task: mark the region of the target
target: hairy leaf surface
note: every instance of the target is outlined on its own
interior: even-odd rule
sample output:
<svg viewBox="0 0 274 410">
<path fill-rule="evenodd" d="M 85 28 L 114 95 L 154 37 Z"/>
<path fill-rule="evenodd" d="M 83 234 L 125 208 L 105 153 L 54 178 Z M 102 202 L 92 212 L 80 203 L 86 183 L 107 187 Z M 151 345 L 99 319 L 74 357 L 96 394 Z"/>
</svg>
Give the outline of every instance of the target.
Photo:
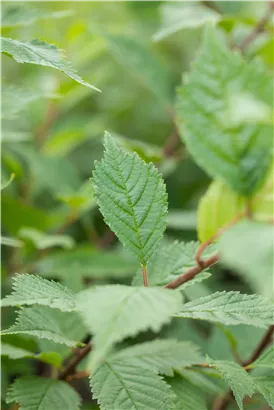
<svg viewBox="0 0 274 410">
<path fill-rule="evenodd" d="M 251 397 L 255 392 L 255 384 L 251 376 L 238 364 L 234 362 L 225 361 L 209 360 L 208 361 L 210 365 L 220 371 L 222 377 L 228 384 L 232 390 L 235 398 L 240 409 L 243 410 L 243 400 L 245 396 Z"/>
<path fill-rule="evenodd" d="M 227 325 L 237 325 L 242 324 L 251 325 L 264 328 L 273 323 L 274 319 L 274 307 L 271 301 L 259 295 L 248 295 L 233 291 L 229 292 L 222 291 L 224 292 L 217 292 L 208 296 L 189 302 L 183 305 L 183 309 L 175 316 L 182 317 L 205 320 L 212 322 L 221 323 Z"/>
<path fill-rule="evenodd" d="M 94 335 L 94 339 L 95 350 L 92 354 L 93 358 L 91 367 L 106 353 L 113 344 L 124 339 L 125 337 L 134 336 L 139 332 L 150 329 L 157 333 L 162 326 L 170 321 L 173 314 L 179 311 L 181 305 L 182 297 L 179 292 L 170 291 L 166 289 L 138 287 L 132 287 L 115 285 L 111 286 L 94 287 L 83 291 L 78 294 L 78 307 L 83 317 L 88 328 Z"/>
<path fill-rule="evenodd" d="M 13 292 L 2 300 L 1 301 L 1 306 L 33 305 L 34 304 L 45 305 L 53 308 L 57 308 L 65 312 L 74 311 L 76 306 L 74 294 L 67 288 L 57 282 L 48 280 L 35 275 L 25 274 L 18 274 L 14 277 L 13 288 Z"/>
<path fill-rule="evenodd" d="M 17 379 L 8 392 L 6 399 L 7 403 L 16 402 L 20 404 L 20 410 L 65 410 L 79 410 L 81 401 L 80 397 L 76 391 L 68 383 L 58 380 L 41 377 L 30 376 Z"/>
<path fill-rule="evenodd" d="M 174 400 L 175 404 L 174 410 L 207 410 L 207 408 L 205 400 L 201 394 L 201 390 L 196 386 L 192 384 L 187 380 L 177 375 L 176 377 L 166 379 L 169 385 L 171 386 L 172 390 L 176 395 L 176 399 Z"/>
<path fill-rule="evenodd" d="M 115 409 L 124 410 L 132 409 L 137 410 L 164 410 L 173 408 L 173 400 L 174 396 L 171 390 L 161 377 L 152 371 L 126 362 L 114 361 L 105 361 L 95 372 L 91 379 L 91 386 L 94 396 L 98 401 L 102 410 L 111 410 Z"/>
<path fill-rule="evenodd" d="M 32 40 L 28 42 L 2 37 L 1 38 L 1 52 L 11 56 L 19 63 L 27 63 L 51 67 L 63 72 L 74 80 L 83 85 L 100 92 L 100 90 L 83 80 L 73 69 L 70 63 L 64 58 L 64 52 L 53 45 L 37 40 Z"/>
<path fill-rule="evenodd" d="M 23 334 L 32 335 L 42 339 L 46 339 L 72 347 L 77 345 L 77 341 L 69 339 L 63 334 L 59 323 L 66 320 L 69 313 L 65 313 L 58 310 L 43 306 L 35 306 L 28 308 L 24 308 L 20 310 L 14 325 L 7 329 L 2 331 L 2 334 Z"/>
<path fill-rule="evenodd" d="M 166 227 L 167 205 L 167 196 L 163 180 L 157 170 L 152 163 L 147 164 L 143 161 L 135 154 L 130 154 L 125 152 L 119 148 L 109 134 L 105 135 L 105 154 L 102 162 L 96 162 L 93 179 L 96 196 L 102 213 L 106 222 L 121 241 L 125 247 L 129 249 L 132 254 L 136 256 L 140 263 L 145 266 L 155 250 L 158 246 Z"/>
<path fill-rule="evenodd" d="M 122 361 L 126 360 L 133 365 L 140 366 L 168 376 L 174 376 L 174 370 L 189 366 L 196 364 L 202 363 L 204 359 L 199 350 L 199 347 L 190 342 L 186 341 L 180 342 L 171 338 L 166 340 L 157 340 L 150 342 L 141 343 L 122 350 L 114 355 L 115 359 Z"/>
</svg>

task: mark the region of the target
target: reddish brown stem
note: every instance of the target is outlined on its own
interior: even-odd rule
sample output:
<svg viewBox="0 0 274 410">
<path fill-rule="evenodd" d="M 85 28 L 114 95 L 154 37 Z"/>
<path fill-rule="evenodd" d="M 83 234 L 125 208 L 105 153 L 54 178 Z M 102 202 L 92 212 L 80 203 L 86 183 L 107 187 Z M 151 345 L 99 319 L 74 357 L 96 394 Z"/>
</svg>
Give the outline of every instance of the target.
<svg viewBox="0 0 274 410">
<path fill-rule="evenodd" d="M 145 266 L 143 266 L 142 269 L 143 278 L 144 286 L 147 287 L 148 287 L 148 282 L 147 271 Z"/>
<path fill-rule="evenodd" d="M 272 2 L 269 2 L 269 6 L 265 14 L 260 20 L 258 23 L 250 33 L 244 40 L 240 46 L 238 47 L 241 52 L 244 52 L 249 45 L 254 41 L 259 34 L 263 32 L 265 26 L 271 18 L 274 10 L 274 2 L 270 1 Z"/>
<path fill-rule="evenodd" d="M 170 289 L 175 289 L 177 288 L 184 283 L 185 283 L 192 279 L 199 273 L 203 270 L 211 266 L 217 262 L 218 262 L 219 258 L 218 254 L 216 254 L 203 261 L 203 267 L 197 265 L 191 268 L 171 282 L 164 287 Z"/>
<path fill-rule="evenodd" d="M 81 361 L 88 355 L 91 350 L 92 346 L 91 347 L 91 342 L 88 342 L 82 349 L 78 349 L 74 352 L 74 356 L 63 371 L 59 375 L 58 379 L 61 380 L 66 380 L 70 375 L 74 373 L 76 368 Z"/>
</svg>

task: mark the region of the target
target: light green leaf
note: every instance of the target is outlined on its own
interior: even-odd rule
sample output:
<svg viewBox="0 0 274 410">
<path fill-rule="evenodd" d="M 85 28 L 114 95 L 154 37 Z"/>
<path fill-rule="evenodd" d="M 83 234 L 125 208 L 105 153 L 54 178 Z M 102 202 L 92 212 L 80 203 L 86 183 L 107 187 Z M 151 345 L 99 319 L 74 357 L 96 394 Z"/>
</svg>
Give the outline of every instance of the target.
<svg viewBox="0 0 274 410">
<path fill-rule="evenodd" d="M 184 378 L 177 375 L 172 378 L 167 378 L 166 380 L 171 387 L 172 391 L 176 394 L 175 405 L 174 410 L 207 410 L 207 408 L 205 400 L 201 394 L 201 390 L 197 387 L 192 384 Z"/>
<path fill-rule="evenodd" d="M 53 365 L 58 368 L 61 366 L 62 360 L 59 354 L 54 352 L 45 352 L 37 354 L 19 347 L 15 346 L 5 343 L 1 342 L 1 355 L 4 356 L 8 356 L 9 358 L 14 360 L 24 358 L 32 358 L 40 361 L 46 363 Z"/>
<path fill-rule="evenodd" d="M 208 362 L 210 366 L 216 368 L 221 373 L 221 377 L 227 382 L 229 386 L 232 390 L 237 403 L 240 409 L 243 410 L 243 404 L 242 404 L 244 397 L 248 396 L 251 397 L 255 392 L 256 386 L 251 376 L 238 364 L 234 362 L 224 361 L 215 361 L 208 358 Z"/>
<path fill-rule="evenodd" d="M 41 377 L 30 376 L 17 379 L 12 385 L 8 391 L 6 399 L 7 403 L 16 402 L 20 404 L 20 410 L 65 410 L 79 410 L 81 401 L 80 397 L 76 391 L 68 384 L 63 381 Z"/>
<path fill-rule="evenodd" d="M 30 305 L 36 304 L 48 306 L 52 308 L 57 308 L 64 312 L 69 312 L 76 309 L 76 307 L 74 294 L 67 288 L 57 282 L 44 279 L 39 276 L 28 274 L 18 274 L 14 277 L 13 286 L 13 292 L 1 300 L 1 306 L 7 306 Z"/>
<path fill-rule="evenodd" d="M 65 249 L 70 249 L 74 247 L 75 243 L 74 239 L 68 235 L 56 234 L 48 234 L 34 228 L 21 228 L 18 234 L 20 238 L 21 238 L 27 241 L 30 240 L 37 249 L 45 249 L 58 246 L 62 247 Z"/>
<path fill-rule="evenodd" d="M 188 341 L 182 341 L 180 342 L 174 339 L 169 339 L 165 340 L 156 340 L 151 342 L 147 342 L 135 345 L 122 350 L 110 357 L 120 362 L 127 361 L 133 365 L 140 366 L 158 373 L 173 377 L 175 370 L 204 362 L 204 359 L 199 350 L 199 347 Z"/>
<path fill-rule="evenodd" d="M 145 44 L 135 39 L 128 36 L 114 35 L 107 35 L 106 38 L 110 51 L 116 60 L 138 79 L 140 83 L 153 92 L 157 98 L 165 104 L 171 104 L 171 81 L 167 70 L 151 49 Z"/>
<path fill-rule="evenodd" d="M 119 238 L 125 247 L 129 249 L 132 254 L 136 256 L 140 263 L 145 266 L 155 250 L 158 246 L 166 227 L 167 205 L 167 196 L 164 183 L 159 173 L 152 163 L 147 164 L 143 161 L 135 154 L 130 154 L 125 152 L 119 148 L 109 134 L 105 135 L 105 154 L 102 162 L 96 162 L 93 178 L 96 197 L 101 211 L 104 217 L 106 222 Z"/>
<path fill-rule="evenodd" d="M 181 306 L 182 298 L 181 293 L 158 288 L 133 287 L 114 285 L 110 286 L 94 287 L 83 291 L 78 294 L 78 307 L 88 328 L 94 335 L 94 344 L 95 348 L 92 354 L 92 358 L 91 367 L 93 367 L 101 357 L 105 355 L 112 345 L 130 336 L 134 336 L 138 333 L 150 329 L 157 333 L 162 326 L 171 320 L 171 315 L 179 311 Z"/>
<path fill-rule="evenodd" d="M 101 251 L 93 249 L 89 246 L 77 247 L 76 249 L 69 251 L 59 251 L 45 257 L 38 265 L 39 271 L 42 276 L 58 277 L 61 281 L 70 276 L 76 275 L 85 278 L 119 278 L 129 276 L 135 272 L 138 266 L 136 261 L 132 257 L 131 255 L 116 251 Z"/>
<path fill-rule="evenodd" d="M 273 285 L 273 256 L 274 234 L 274 227 L 270 224 L 265 224 L 248 221 L 243 221 L 224 233 L 221 238 L 219 244 L 221 260 L 226 266 L 236 271 L 259 292 L 264 294 L 272 299 L 274 290 Z"/>
<path fill-rule="evenodd" d="M 83 213 L 87 211 L 96 206 L 96 202 L 94 196 L 94 190 L 92 184 L 90 180 L 83 183 L 78 190 L 75 190 L 71 192 L 62 192 L 58 193 L 57 198 L 61 201 L 68 205 L 72 210 L 77 210 L 77 213 Z"/>
<path fill-rule="evenodd" d="M 27 63 L 51 67 L 63 72 L 74 80 L 83 85 L 98 91 L 101 91 L 85 81 L 79 76 L 75 72 L 69 62 L 64 58 L 64 52 L 53 45 L 37 40 L 32 40 L 29 42 L 25 42 L 4 37 L 1 37 L 1 52 L 11 56 L 19 63 Z"/>
<path fill-rule="evenodd" d="M 87 337 L 88 333 L 87 329 L 83 322 L 82 318 L 78 312 L 73 311 L 68 313 L 64 319 L 63 314 L 58 324 L 60 329 L 61 334 L 68 339 L 72 340 L 76 340 L 83 341 Z M 60 344 L 48 339 L 39 339 L 38 341 L 39 349 L 45 353 L 54 351 L 60 355 L 64 359 L 71 354 L 71 348 L 64 344 Z"/>
<path fill-rule="evenodd" d="M 67 320 L 69 313 L 65 313 L 58 310 L 43 306 L 35 306 L 28 308 L 24 308 L 20 310 L 17 318 L 15 324 L 8 329 L 2 331 L 2 335 L 9 334 L 24 334 L 36 336 L 38 338 L 51 340 L 57 343 L 64 344 L 71 347 L 75 347 L 78 342 L 70 339 L 63 335 L 60 325 L 63 321 Z"/>
<path fill-rule="evenodd" d="M 185 271 L 191 267 L 196 266 L 195 255 L 199 246 L 198 242 L 188 242 L 188 243 L 176 241 L 170 244 L 162 243 L 160 247 L 156 251 L 149 261 L 147 267 L 149 286 L 160 285 L 165 285 L 175 279 Z M 193 279 L 180 287 L 181 289 L 201 281 L 211 276 L 211 274 L 207 272 L 202 272 Z M 142 273 L 139 269 L 133 281 L 133 285 L 142 285 Z M 205 256 L 209 253 L 214 253 L 210 248 L 205 255 Z"/>
<path fill-rule="evenodd" d="M 189 302 L 183 305 L 183 309 L 175 316 L 195 319 L 206 320 L 212 322 L 221 323 L 227 325 L 237 325 L 242 324 L 251 325 L 264 328 L 273 323 L 274 317 L 274 306 L 269 300 L 259 295 L 247 295 L 232 291 L 228 292 L 222 291 L 224 292 L 217 292 L 208 296 Z"/>
<path fill-rule="evenodd" d="M 198 214 L 198 234 L 201 242 L 205 242 L 215 234 L 221 228 L 228 223 L 245 210 L 246 206 L 246 201 L 244 197 L 236 193 L 228 186 L 223 182 L 219 180 L 215 180 L 211 184 L 199 203 Z M 272 165 L 266 178 L 266 180 L 263 186 L 253 197 L 249 204 L 253 220 L 269 222 L 271 219 L 273 214 L 274 200 L 274 191 L 273 187 L 274 177 L 274 166 Z"/>
<path fill-rule="evenodd" d="M 24 243 L 21 241 L 15 238 L 5 237 L 7 236 L 1 236 L 1 245 L 4 245 L 14 247 L 20 247 L 24 246 Z"/>
<path fill-rule="evenodd" d="M 6 5 L 2 8 L 1 23 L 1 29 L 6 28 L 20 26 L 27 26 L 39 20 L 46 20 L 52 18 L 52 19 L 57 18 L 61 18 L 73 15 L 73 10 L 56 11 L 54 12 L 48 12 L 45 10 L 40 10 L 36 8 L 27 6 L 26 4 L 22 5 L 17 3 L 18 4 L 10 4 Z"/>
<path fill-rule="evenodd" d="M 271 407 L 272 408 L 274 408 L 274 376 L 262 376 L 260 377 L 252 377 L 253 380 L 256 386 L 256 390 L 263 395 L 268 403 Z"/>
<path fill-rule="evenodd" d="M 161 26 L 157 32 L 153 36 L 153 41 L 160 41 L 173 34 L 183 29 L 187 29 L 196 28 L 201 26 L 209 22 L 215 23 L 219 20 L 221 16 L 216 12 L 212 10 L 207 7 L 197 4 L 175 2 L 173 3 L 167 3 L 163 4 L 161 8 L 162 22 Z"/>
<path fill-rule="evenodd" d="M 272 129 L 271 124 L 262 124 L 254 118 L 253 124 L 243 118 L 236 125 L 231 123 L 230 102 L 233 101 L 233 105 L 237 104 L 239 94 L 248 93 L 257 103 L 272 107 L 272 79 L 265 69 L 256 61 L 246 63 L 238 53 L 228 50 L 223 41 L 220 34 L 212 28 L 207 28 L 203 46 L 191 73 L 187 79 L 186 84 L 178 93 L 177 112 L 180 134 L 188 149 L 199 165 L 203 168 L 212 176 L 224 180 L 234 191 L 249 197 L 261 186 L 271 163 L 272 157 Z"/>
<path fill-rule="evenodd" d="M 116 360 L 109 361 L 107 360 L 96 370 L 91 379 L 91 386 L 94 398 L 98 400 L 101 410 L 111 410 L 115 409 L 124 410 L 132 409 L 137 410 L 164 410 L 173 408 L 173 400 L 174 396 L 168 385 L 163 381 L 161 377 L 152 371 L 129 363 Z"/>
<path fill-rule="evenodd" d="M 274 347 L 272 344 L 263 354 L 259 356 L 259 358 L 248 367 L 252 368 L 269 368 L 274 369 Z"/>
</svg>

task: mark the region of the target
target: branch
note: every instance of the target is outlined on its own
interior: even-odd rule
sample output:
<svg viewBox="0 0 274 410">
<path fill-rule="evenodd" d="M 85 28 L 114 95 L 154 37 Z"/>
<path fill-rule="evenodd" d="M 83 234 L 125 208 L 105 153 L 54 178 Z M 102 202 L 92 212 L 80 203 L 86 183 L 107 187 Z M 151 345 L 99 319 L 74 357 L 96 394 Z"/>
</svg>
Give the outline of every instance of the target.
<svg viewBox="0 0 274 410">
<path fill-rule="evenodd" d="M 81 349 L 76 349 L 72 358 L 72 359 L 61 373 L 59 374 L 58 379 L 61 380 L 66 380 L 70 375 L 74 373 L 76 368 L 81 361 L 88 355 L 91 350 L 92 346 L 90 341 Z"/>
<path fill-rule="evenodd" d="M 268 330 L 256 347 L 252 354 L 251 354 L 250 358 L 245 361 L 242 362 L 242 367 L 248 372 L 252 370 L 251 368 L 246 368 L 257 359 L 271 342 L 274 331 L 274 325 L 271 325 Z M 230 401 L 233 397 L 233 393 L 230 389 L 222 398 L 218 397 L 215 402 L 213 406 L 213 410 L 226 410 L 227 406 L 229 405 Z"/>
<path fill-rule="evenodd" d="M 259 21 L 252 31 L 250 33 L 238 47 L 239 50 L 243 53 L 250 44 L 251 43 L 255 40 L 258 35 L 264 31 L 265 26 L 271 18 L 274 10 L 274 2 L 272 1 L 271 1 L 267 10 L 265 14 Z"/>
<path fill-rule="evenodd" d="M 187 282 L 192 279 L 198 274 L 205 269 L 209 267 L 218 262 L 219 258 L 219 254 L 215 254 L 210 257 L 202 262 L 202 266 L 198 265 L 195 266 L 191 268 L 171 282 L 164 287 L 170 289 L 175 289 L 179 287 L 182 284 Z"/>
</svg>

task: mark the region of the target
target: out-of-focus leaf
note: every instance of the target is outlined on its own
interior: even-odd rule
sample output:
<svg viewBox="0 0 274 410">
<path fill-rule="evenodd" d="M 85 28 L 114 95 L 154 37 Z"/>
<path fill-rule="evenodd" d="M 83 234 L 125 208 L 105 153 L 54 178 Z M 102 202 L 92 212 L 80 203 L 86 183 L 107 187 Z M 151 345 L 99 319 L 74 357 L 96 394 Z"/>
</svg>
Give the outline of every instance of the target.
<svg viewBox="0 0 274 410">
<path fill-rule="evenodd" d="M 25 4 L 24 5 L 18 4 L 3 4 L 2 10 L 1 21 L 1 29 L 6 28 L 18 26 L 27 26 L 40 20 L 49 19 L 57 19 L 73 15 L 73 10 L 58 11 L 54 12 L 48 12 L 45 10 L 40 10 L 37 8 L 31 7 Z"/>
<path fill-rule="evenodd" d="M 206 24 L 209 22 L 213 23 L 217 23 L 221 17 L 218 13 L 213 10 L 199 4 L 193 4 L 190 2 L 182 3 L 184 2 L 170 2 L 162 5 L 161 9 L 162 19 L 162 25 L 158 30 L 153 36 L 153 41 L 158 41 L 162 40 L 171 35 L 183 29 L 187 29 L 196 28 Z"/>
<path fill-rule="evenodd" d="M 65 249 L 70 249 L 75 246 L 75 242 L 73 238 L 67 235 L 55 234 L 48 234 L 34 228 L 21 228 L 19 232 L 18 231 L 18 236 L 22 239 L 26 241 L 30 241 L 37 249 L 44 249 L 59 246 Z"/>
<path fill-rule="evenodd" d="M 271 407 L 272 408 L 274 408 L 274 377 L 272 376 L 264 376 L 258 377 L 252 377 L 253 381 L 254 381 L 256 390 L 262 394 L 268 403 Z"/>
<path fill-rule="evenodd" d="M 79 189 L 73 192 L 69 192 L 59 193 L 57 196 L 58 199 L 68 205 L 71 209 L 76 210 L 81 213 L 85 212 L 98 205 L 94 197 L 94 189 L 92 184 L 90 180 L 88 180 L 82 184 Z"/>
<path fill-rule="evenodd" d="M 100 90 L 85 81 L 79 76 L 75 72 L 69 62 L 65 59 L 63 51 L 59 49 L 55 46 L 38 40 L 32 40 L 29 42 L 25 42 L 4 37 L 1 37 L 1 52 L 11 56 L 19 63 L 27 63 L 45 66 L 52 67 L 64 73 L 79 83 L 100 92 Z"/>
<path fill-rule="evenodd" d="M 271 225 L 248 221 L 242 221 L 222 235 L 219 246 L 220 250 L 221 260 L 225 265 L 239 273 L 255 290 L 273 299 L 273 257 L 274 227 Z"/>
<path fill-rule="evenodd" d="M 206 170 L 211 176 L 219 178 L 226 182 L 233 190 L 244 196 L 251 197 L 260 187 L 263 183 L 272 161 L 272 124 L 263 124 L 253 118 L 253 122 L 246 121 L 245 109 L 241 108 L 242 116 L 235 126 L 230 120 L 229 108 L 232 100 L 232 106 L 239 105 L 235 98 L 240 95 L 252 95 L 252 105 L 261 105 L 272 106 L 272 79 L 260 62 L 253 61 L 248 63 L 238 54 L 227 49 L 218 32 L 208 27 L 203 45 L 192 71 L 186 80 L 185 86 L 178 92 L 177 107 L 177 114 L 181 136 L 190 152 L 200 166 Z M 232 93 L 235 97 L 230 97 Z"/>
<path fill-rule="evenodd" d="M 54 352 L 46 352 L 35 354 L 33 352 L 11 345 L 2 342 L 1 345 L 1 355 L 4 356 L 8 356 L 9 358 L 14 360 L 22 358 L 31 358 L 53 365 L 58 368 L 61 366 L 61 362 L 62 360 L 59 354 Z"/>
<path fill-rule="evenodd" d="M 2 220 L 2 224 L 6 231 L 12 234 L 16 234 L 21 227 L 27 226 L 43 230 L 47 230 L 54 222 L 54 218 L 50 214 L 37 209 L 29 205 L 24 204 L 20 203 L 17 199 L 10 196 L 2 195 L 1 198 Z"/>
<path fill-rule="evenodd" d="M 215 180 L 210 185 L 207 191 L 200 201 L 198 211 L 198 232 L 200 240 L 204 242 L 213 236 L 218 230 L 231 221 L 237 216 L 244 211 L 247 204 L 244 197 L 232 191 L 230 187 L 220 180 Z M 260 189 L 249 203 L 249 206 L 254 220 L 267 222 L 271 221 L 273 215 L 274 199 L 274 191 L 273 187 L 274 179 L 274 166 L 272 166 L 262 188 Z"/>
<path fill-rule="evenodd" d="M 129 276 L 135 272 L 138 266 L 137 262 L 128 254 L 115 251 L 103 251 L 95 250 L 90 247 L 81 247 L 81 246 L 74 250 L 57 252 L 45 257 L 38 265 L 38 268 L 42 276 L 57 277 L 61 279 L 61 280 L 69 276 L 76 275 L 83 278 L 117 278 Z"/>
<path fill-rule="evenodd" d="M 151 49 L 141 42 L 127 36 L 111 35 L 107 35 L 106 38 L 110 51 L 120 64 L 126 68 L 132 74 L 139 79 L 140 83 L 151 90 L 161 101 L 168 105 L 172 102 L 171 97 L 171 82 L 167 71 L 158 60 Z"/>
<path fill-rule="evenodd" d="M 18 120 L 20 112 L 26 110 L 29 104 L 33 102 L 42 98 L 54 98 L 59 97 L 55 94 L 50 93 L 45 90 L 35 90 L 24 87 L 18 87 L 11 85 L 5 85 L 2 90 L 1 103 L 1 120 L 14 120 L 15 118 Z"/>
</svg>

